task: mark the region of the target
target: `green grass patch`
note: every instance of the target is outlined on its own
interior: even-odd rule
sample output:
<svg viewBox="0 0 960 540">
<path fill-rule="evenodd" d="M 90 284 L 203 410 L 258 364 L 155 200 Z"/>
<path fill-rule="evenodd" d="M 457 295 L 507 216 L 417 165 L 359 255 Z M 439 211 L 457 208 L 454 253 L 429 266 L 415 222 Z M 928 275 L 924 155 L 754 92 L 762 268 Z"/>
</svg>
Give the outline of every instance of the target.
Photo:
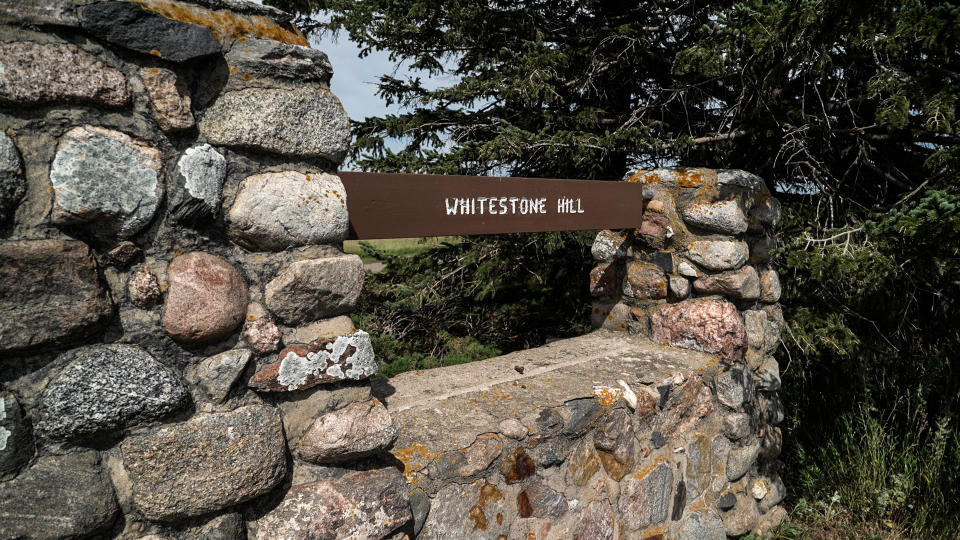
<svg viewBox="0 0 960 540">
<path fill-rule="evenodd" d="M 457 243 L 461 241 L 459 237 L 453 236 L 440 236 L 436 237 L 408 238 L 369 240 L 348 240 L 344 242 L 344 252 L 359 255 L 365 264 L 379 260 L 368 251 L 363 249 L 361 243 L 367 243 L 377 251 L 393 256 L 406 257 L 418 255 L 429 249 L 442 243 Z"/>
</svg>

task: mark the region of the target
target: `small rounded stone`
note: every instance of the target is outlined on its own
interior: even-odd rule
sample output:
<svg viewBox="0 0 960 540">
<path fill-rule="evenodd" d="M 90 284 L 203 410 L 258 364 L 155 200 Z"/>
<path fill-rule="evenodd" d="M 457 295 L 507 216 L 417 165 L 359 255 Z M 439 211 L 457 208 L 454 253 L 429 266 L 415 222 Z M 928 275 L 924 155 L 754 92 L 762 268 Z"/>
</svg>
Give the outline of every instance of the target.
<svg viewBox="0 0 960 540">
<path fill-rule="evenodd" d="M 257 352 L 261 354 L 268 354 L 277 351 L 280 347 L 281 341 L 283 336 L 278 327 L 270 320 L 266 318 L 260 318 L 247 325 L 242 335 L 245 341 Z"/>
<path fill-rule="evenodd" d="M 247 303 L 247 287 L 240 273 L 227 261 L 217 256 L 202 252 L 191 252 L 176 258 L 169 264 L 168 277 L 170 285 L 162 322 L 167 333 L 176 340 L 186 342 L 209 342 L 224 338 L 240 326 L 246 313 Z"/>
<path fill-rule="evenodd" d="M 499 432 L 510 438 L 519 440 L 527 434 L 528 429 L 518 420 L 514 418 L 508 418 L 500 422 L 498 426 Z"/>
<path fill-rule="evenodd" d="M 142 266 L 135 269 L 131 274 L 128 283 L 128 295 L 132 303 L 138 307 L 144 309 L 148 309 L 154 306 L 161 300 L 162 296 L 157 277 L 148 269 Z"/>
</svg>

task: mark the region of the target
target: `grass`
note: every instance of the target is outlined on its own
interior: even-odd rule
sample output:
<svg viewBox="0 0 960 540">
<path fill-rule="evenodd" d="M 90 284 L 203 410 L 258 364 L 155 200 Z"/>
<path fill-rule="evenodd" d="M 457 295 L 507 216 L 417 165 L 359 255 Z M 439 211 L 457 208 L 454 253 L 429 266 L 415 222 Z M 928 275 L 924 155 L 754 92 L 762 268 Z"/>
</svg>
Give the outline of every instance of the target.
<svg viewBox="0 0 960 540">
<path fill-rule="evenodd" d="M 437 237 L 409 238 L 369 240 L 362 241 L 354 240 L 348 240 L 344 242 L 344 252 L 359 255 L 365 264 L 378 261 L 375 257 L 363 250 L 361 243 L 368 243 L 375 249 L 394 256 L 415 256 L 434 246 L 444 242 L 453 243 L 460 242 L 459 237 L 451 236 L 441 236 Z"/>
</svg>

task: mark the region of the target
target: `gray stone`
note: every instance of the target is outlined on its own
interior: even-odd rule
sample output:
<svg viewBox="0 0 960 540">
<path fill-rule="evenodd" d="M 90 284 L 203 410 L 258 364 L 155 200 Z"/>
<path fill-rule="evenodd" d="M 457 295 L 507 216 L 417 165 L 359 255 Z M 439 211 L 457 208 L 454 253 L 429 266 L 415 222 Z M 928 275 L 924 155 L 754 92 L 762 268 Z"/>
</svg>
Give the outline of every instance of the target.
<svg viewBox="0 0 960 540">
<path fill-rule="evenodd" d="M 345 190 L 339 178 L 326 173 L 305 175 L 298 172 L 279 172 L 250 176 L 241 183 L 239 192 L 226 217 L 227 234 L 235 243 L 252 250 L 281 250 L 288 247 L 340 242 L 346 236 L 348 229 L 348 219 Z"/>
<path fill-rule="evenodd" d="M 785 520 L 789 514 L 782 506 L 776 506 L 762 516 L 757 525 L 752 533 L 756 536 L 764 538 L 772 536 Z"/>
<path fill-rule="evenodd" d="M 0 242 L 0 353 L 9 352 L 68 342 L 86 337 L 99 330 L 113 314 L 113 306 L 108 293 L 99 280 L 97 266 L 89 248 L 81 242 L 58 240 Z"/>
<path fill-rule="evenodd" d="M 308 158 L 322 158 L 338 165 L 346 155 L 351 140 L 349 119 L 338 99 L 325 85 L 303 85 L 298 87 L 281 89 L 249 88 L 224 93 L 208 108 L 199 123 L 199 131 L 211 144 L 245 148 Z"/>
<path fill-rule="evenodd" d="M 769 229 L 775 228 L 779 222 L 781 217 L 781 206 L 778 200 L 774 198 L 764 189 L 764 193 L 760 196 L 750 212 L 750 218 L 758 222 Z"/>
<path fill-rule="evenodd" d="M 209 28 L 165 17 L 159 13 L 145 9 L 132 2 L 106 1 L 86 5 L 80 8 L 81 27 L 92 35 L 109 42 L 135 51 L 156 56 L 169 61 L 180 62 L 219 53 L 221 49 L 221 45 Z"/>
<path fill-rule="evenodd" d="M 683 299 L 689 296 L 691 288 L 690 282 L 685 277 L 673 276 L 669 278 L 669 289 L 673 298 L 678 299 Z"/>
<path fill-rule="evenodd" d="M 498 425 L 499 432 L 510 438 L 520 440 L 527 434 L 528 429 L 520 421 L 515 418 L 509 418 L 501 421 Z"/>
<path fill-rule="evenodd" d="M 766 513 L 779 503 L 785 498 L 787 490 L 780 477 L 776 476 L 772 480 L 766 479 L 765 483 L 768 491 L 759 503 L 759 509 L 760 513 Z"/>
<path fill-rule="evenodd" d="M 228 66 L 247 79 L 252 76 L 291 81 L 299 84 L 313 82 L 328 84 L 333 73 L 333 69 L 325 53 L 308 47 L 287 44 L 268 39 L 248 39 L 247 41 L 234 45 L 225 56 Z"/>
<path fill-rule="evenodd" d="M 591 247 L 591 254 L 595 260 L 608 262 L 620 258 L 626 257 L 627 253 L 627 246 L 626 237 L 620 233 L 608 230 L 601 230 L 597 235 Z"/>
<path fill-rule="evenodd" d="M 469 484 L 452 484 L 445 486 L 434 495 L 430 513 L 417 540 L 441 540 L 467 538 L 481 540 L 493 540 L 507 537 L 515 515 L 515 501 L 495 486 L 482 480 Z M 496 518 L 499 514 L 503 519 Z"/>
<path fill-rule="evenodd" d="M 757 389 L 773 392 L 777 391 L 781 385 L 779 365 L 775 358 L 768 356 L 763 358 L 763 361 L 756 371 Z"/>
<path fill-rule="evenodd" d="M 359 330 L 349 335 L 315 342 L 307 346 L 299 345 L 288 346 L 279 353 L 279 360 L 261 367 L 251 378 L 248 383 L 254 389 L 266 392 L 288 392 L 302 390 L 322 384 L 327 384 L 350 380 L 355 381 L 365 380 L 378 372 L 379 367 L 376 361 L 370 337 L 366 332 Z"/>
<path fill-rule="evenodd" d="M 614 518 L 612 508 L 608 501 L 602 500 L 600 501 L 592 501 L 582 513 L 579 521 L 573 533 L 573 540 L 612 540 L 614 536 Z"/>
<path fill-rule="evenodd" d="M 736 505 L 722 516 L 724 526 L 724 530 L 727 535 L 735 537 L 744 535 L 751 531 L 757 523 L 759 519 L 759 515 L 756 502 L 749 496 L 742 495 L 738 497 Z"/>
<path fill-rule="evenodd" d="M 599 416 L 601 411 L 597 400 L 593 398 L 582 398 L 568 401 L 564 403 L 562 415 L 566 417 L 562 432 L 566 435 L 580 436 L 584 434 L 586 430 L 590 428 Z"/>
<path fill-rule="evenodd" d="M 774 426 L 779 424 L 783 421 L 785 417 L 783 405 L 776 393 L 764 393 L 759 396 L 758 400 L 762 417 L 766 423 Z"/>
<path fill-rule="evenodd" d="M 16 398 L 13 393 L 0 391 L 0 480 L 15 475 L 24 464 L 34 455 L 34 443 L 30 427 Z"/>
<path fill-rule="evenodd" d="M 138 72 L 150 99 L 151 113 L 161 129 L 167 132 L 184 130 L 192 128 L 195 123 L 191 110 L 191 99 L 186 84 L 179 80 L 175 72 L 164 68 L 152 67 L 148 68 L 141 68 Z"/>
<path fill-rule="evenodd" d="M 659 299 L 667 297 L 667 279 L 662 269 L 656 265 L 641 261 L 634 261 L 627 266 L 626 277 L 623 283 L 622 291 L 624 295 L 640 299 Z"/>
<path fill-rule="evenodd" d="M 227 165 L 226 159 L 210 145 L 204 144 L 187 149 L 178 161 L 177 172 L 183 186 L 178 199 L 172 206 L 171 213 L 178 222 L 191 225 L 207 222 L 216 217 L 220 209 L 223 183 L 226 177 Z"/>
<path fill-rule="evenodd" d="M 698 240 L 690 243 L 687 247 L 686 256 L 693 262 L 709 270 L 718 271 L 730 270 L 738 268 L 746 262 L 748 257 L 748 248 L 746 242 L 727 240 Z"/>
<path fill-rule="evenodd" d="M 299 324 L 352 311 L 359 297 L 365 277 L 362 260 L 357 255 L 347 255 L 339 257 L 333 257 L 300 261 L 294 263 L 282 271 L 265 286 L 265 302 L 268 308 L 284 322 L 291 325 Z"/>
<path fill-rule="evenodd" d="M 246 533 L 243 519 L 240 514 L 234 512 L 225 514 L 215 517 L 206 523 L 198 527 L 193 527 L 187 530 L 184 538 L 195 538 L 198 540 L 246 540 Z"/>
<path fill-rule="evenodd" d="M 359 383 L 345 383 L 345 384 L 316 387 L 303 392 L 299 392 L 287 395 L 281 394 L 277 402 L 282 414 L 285 434 L 290 448 L 295 448 L 300 439 L 317 418 L 331 411 L 345 407 L 353 403 L 369 400 L 371 396 L 371 388 L 369 384 Z"/>
<path fill-rule="evenodd" d="M 430 511 L 431 504 L 430 499 L 423 490 L 416 488 L 411 491 L 410 496 L 410 505 L 414 524 L 413 531 L 415 537 L 419 535 Z"/>
<path fill-rule="evenodd" d="M 66 353 L 67 358 L 72 358 L 68 366 L 50 382 L 42 394 L 37 431 L 47 437 L 57 439 L 82 439 L 162 418 L 185 407 L 189 400 L 188 393 L 178 378 L 149 354 L 137 346 L 114 344 L 87 347 Z"/>
<path fill-rule="evenodd" d="M 12 139 L 5 133 L 0 130 L 0 225 L 12 218 L 17 206 L 25 193 L 26 185 L 19 153 Z"/>
<path fill-rule="evenodd" d="M 718 499 L 717 506 L 720 510 L 725 511 L 732 509 L 736 505 L 737 501 L 737 497 L 734 493 L 730 492 L 726 492 Z"/>
<path fill-rule="evenodd" d="M 634 530 L 663 522 L 667 517 L 672 498 L 673 484 L 673 473 L 670 463 L 662 463 L 644 476 L 632 475 L 622 483 L 620 496 L 618 500 L 618 507 L 621 518 L 627 529 Z"/>
<path fill-rule="evenodd" d="M 766 329 L 764 334 L 765 338 L 764 352 L 771 355 L 779 346 L 782 332 L 786 325 L 780 305 L 769 305 L 763 307 L 763 311 L 767 314 Z"/>
<path fill-rule="evenodd" d="M 50 178 L 55 195 L 55 204 L 52 216 L 53 223 L 60 225 L 93 224 L 91 231 L 99 235 L 114 234 L 128 238 L 143 229 L 153 218 L 163 194 L 163 184 L 159 177 L 163 162 L 161 152 L 120 132 L 93 126 L 81 126 L 71 130 L 62 137 L 50 170 Z"/>
<path fill-rule="evenodd" d="M 766 322 L 767 317 L 766 313 L 761 310 L 746 310 L 742 312 L 744 321 L 748 345 L 751 350 L 763 350 L 765 343 Z"/>
<path fill-rule="evenodd" d="M 535 517 L 551 517 L 555 518 L 559 517 L 567 511 L 568 504 L 563 495 L 549 487 L 544 481 L 537 479 L 530 484 L 517 496 L 518 514 L 520 518 Z"/>
<path fill-rule="evenodd" d="M 736 235 L 745 232 L 748 227 L 748 222 L 738 202 L 734 200 L 712 202 L 703 202 L 690 205 L 682 209 L 682 217 L 686 223 L 712 231 L 728 235 Z"/>
<path fill-rule="evenodd" d="M 737 440 L 747 436 L 750 432 L 750 416 L 745 413 L 733 413 L 725 416 L 723 420 L 723 432 L 730 440 Z"/>
<path fill-rule="evenodd" d="M 0 5 L 0 22 L 10 23 L 48 24 L 66 26 L 79 26 L 79 20 L 76 15 L 75 0 L 45 0 L 41 2 L 34 0 L 5 0 Z"/>
<path fill-rule="evenodd" d="M 329 480 L 294 486 L 286 494 L 278 506 L 256 521 L 252 528 L 250 538 L 270 540 L 281 538 L 362 538 L 366 539 L 383 538 L 412 519 L 407 485 L 397 469 L 388 468 L 375 471 L 350 473 L 336 480 Z"/>
<path fill-rule="evenodd" d="M 202 398 L 215 403 L 223 403 L 229 395 L 231 389 L 240 378 L 253 355 L 249 349 L 234 349 L 216 355 L 189 366 L 185 369 L 185 377 L 188 382 L 202 392 Z"/>
<path fill-rule="evenodd" d="M 760 286 L 759 277 L 755 269 L 751 266 L 746 266 L 736 271 L 731 271 L 699 278 L 693 284 L 694 289 L 699 293 L 707 295 L 714 294 L 724 295 L 735 299 L 748 300 L 754 300 L 760 297 Z"/>
<path fill-rule="evenodd" d="M 752 173 L 737 169 L 717 169 L 717 180 L 720 185 L 727 185 L 740 187 L 758 191 L 768 191 L 762 178 Z"/>
<path fill-rule="evenodd" d="M 771 269 L 767 269 L 762 272 L 760 276 L 760 301 L 767 303 L 775 303 L 779 301 L 782 291 L 780 281 L 777 272 Z"/>
<path fill-rule="evenodd" d="M 3 69 L 0 75 L 0 103 L 27 106 L 48 103 L 59 104 L 81 102 L 112 106 L 122 106 L 129 103 L 131 94 L 125 76 L 119 71 L 107 66 L 95 57 L 71 44 L 41 44 L 26 42 L 0 43 L 0 65 Z"/>
<path fill-rule="evenodd" d="M 118 512 L 118 507 L 108 475 L 101 469 L 97 452 L 88 451 L 81 453 L 41 457 L 31 466 L 14 479 L 0 484 L 0 531 L 4 538 L 84 538 L 106 530 L 113 522 Z"/>
<path fill-rule="evenodd" d="M 744 445 L 732 448 L 727 455 L 726 471 L 727 479 L 732 482 L 738 480 L 745 475 L 756 462 L 758 456 L 760 451 L 760 444 L 756 441 L 752 441 Z"/>
<path fill-rule="evenodd" d="M 373 455 L 388 448 L 397 437 L 398 431 L 386 409 L 378 399 L 372 399 L 366 402 L 354 403 L 319 417 L 305 433 L 296 448 L 297 455 L 306 461 L 319 464 L 345 461 Z"/>
<path fill-rule="evenodd" d="M 679 274 L 685 277 L 692 278 L 696 278 L 700 276 L 701 272 L 697 269 L 690 263 L 686 261 L 681 261 L 678 265 L 677 270 Z"/>
<path fill-rule="evenodd" d="M 202 252 L 191 252 L 174 258 L 168 268 L 169 289 L 162 319 L 163 329 L 176 340 L 183 342 L 207 342 L 219 340 L 229 335 L 243 323 L 248 306 L 248 291 L 242 276 L 229 262 L 217 256 Z"/>
<path fill-rule="evenodd" d="M 162 299 L 162 295 L 156 275 L 150 270 L 145 267 L 141 266 L 132 271 L 128 280 L 127 287 L 128 298 L 136 306 L 143 309 L 148 309 L 155 305 Z"/>
<path fill-rule="evenodd" d="M 562 464 L 565 459 L 571 444 L 568 438 L 562 437 L 550 437 L 540 443 L 530 451 L 530 455 L 536 465 L 542 469 L 556 466 Z"/>
<path fill-rule="evenodd" d="M 615 480 L 619 481 L 635 465 L 635 433 L 632 419 L 629 413 L 623 409 L 616 409 L 605 416 L 601 419 L 594 433 L 594 443 L 605 471 Z"/>
<path fill-rule="evenodd" d="M 708 511 L 689 514 L 684 520 L 678 535 L 678 540 L 727 540 L 722 521 L 714 512 Z"/>
<path fill-rule="evenodd" d="M 199 415 L 185 422 L 168 425 L 148 435 L 128 437 L 121 445 L 124 466 L 128 472 L 135 506 L 147 518 L 153 520 L 168 520 L 208 513 L 244 502 L 269 491 L 281 482 L 286 472 L 286 449 L 280 418 L 274 408 L 256 405 L 239 408 L 231 412 Z"/>
<path fill-rule="evenodd" d="M 731 368 L 715 378 L 715 383 L 717 398 L 721 403 L 733 409 L 737 409 L 745 402 L 750 400 L 753 392 L 753 380 L 748 371 L 741 368 Z"/>
</svg>

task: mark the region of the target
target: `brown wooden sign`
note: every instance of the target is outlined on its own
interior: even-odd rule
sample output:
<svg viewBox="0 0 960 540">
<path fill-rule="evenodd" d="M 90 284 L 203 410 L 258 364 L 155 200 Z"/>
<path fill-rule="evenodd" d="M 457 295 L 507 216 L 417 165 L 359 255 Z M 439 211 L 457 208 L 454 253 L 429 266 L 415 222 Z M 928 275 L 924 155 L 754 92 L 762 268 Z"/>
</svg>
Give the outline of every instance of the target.
<svg viewBox="0 0 960 540">
<path fill-rule="evenodd" d="M 615 181 L 487 177 L 438 175 L 347 172 L 342 170 L 339 175 L 346 189 L 352 239 L 373 239 L 572 230 L 637 228 L 641 226 L 643 210 L 643 189 L 641 184 Z"/>
</svg>

